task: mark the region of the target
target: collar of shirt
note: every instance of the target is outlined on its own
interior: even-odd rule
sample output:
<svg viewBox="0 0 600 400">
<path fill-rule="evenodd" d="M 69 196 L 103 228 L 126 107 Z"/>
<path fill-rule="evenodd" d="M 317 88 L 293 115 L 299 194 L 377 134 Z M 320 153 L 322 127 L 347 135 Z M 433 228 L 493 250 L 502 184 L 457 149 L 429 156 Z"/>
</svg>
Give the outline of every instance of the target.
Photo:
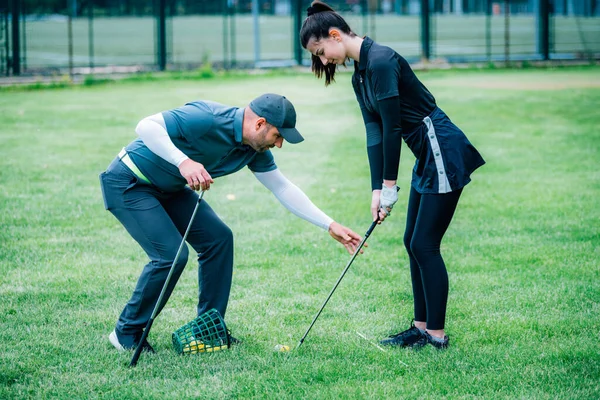
<svg viewBox="0 0 600 400">
<path fill-rule="evenodd" d="M 244 115 L 244 108 L 238 108 L 236 111 L 234 119 L 234 138 L 237 144 L 241 145 L 243 137 L 242 136 L 243 117 Z"/>
<path fill-rule="evenodd" d="M 361 71 L 365 71 L 367 67 L 368 58 L 368 54 L 371 47 L 374 41 L 367 36 L 365 36 L 363 41 L 361 45 L 360 53 L 359 58 L 360 56 L 360 60 L 358 64 L 358 70 Z M 355 69 L 357 64 L 355 60 Z"/>
</svg>

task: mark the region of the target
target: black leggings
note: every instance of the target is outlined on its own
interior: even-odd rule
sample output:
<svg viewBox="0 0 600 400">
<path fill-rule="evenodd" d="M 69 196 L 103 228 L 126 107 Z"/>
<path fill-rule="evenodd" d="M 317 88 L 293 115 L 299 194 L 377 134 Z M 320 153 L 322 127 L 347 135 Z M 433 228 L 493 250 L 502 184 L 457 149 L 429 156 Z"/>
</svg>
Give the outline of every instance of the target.
<svg viewBox="0 0 600 400">
<path fill-rule="evenodd" d="M 404 243 L 409 255 L 414 301 L 414 317 L 416 321 L 423 321 L 427 323 L 427 329 L 434 330 L 444 329 L 448 290 L 448 277 L 444 261 L 440 252 L 440 245 L 443 237 L 452 219 L 461 194 L 462 189 L 444 194 L 419 194 L 412 186 L 408 204 L 406 231 L 404 237 Z"/>
</svg>

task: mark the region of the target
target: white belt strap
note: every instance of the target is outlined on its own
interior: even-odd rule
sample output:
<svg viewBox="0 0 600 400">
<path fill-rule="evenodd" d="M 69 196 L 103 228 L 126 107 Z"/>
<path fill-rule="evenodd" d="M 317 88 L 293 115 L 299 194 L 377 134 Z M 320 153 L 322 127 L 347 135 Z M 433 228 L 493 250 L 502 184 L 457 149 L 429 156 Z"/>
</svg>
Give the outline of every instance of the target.
<svg viewBox="0 0 600 400">
<path fill-rule="evenodd" d="M 428 116 L 423 119 L 428 129 L 427 135 L 434 157 L 435 162 L 438 175 L 438 193 L 447 193 L 452 191 L 450 184 L 447 177 L 445 169 L 442 155 L 440 149 L 439 143 L 436 135 L 434 126 L 429 116 Z"/>
</svg>

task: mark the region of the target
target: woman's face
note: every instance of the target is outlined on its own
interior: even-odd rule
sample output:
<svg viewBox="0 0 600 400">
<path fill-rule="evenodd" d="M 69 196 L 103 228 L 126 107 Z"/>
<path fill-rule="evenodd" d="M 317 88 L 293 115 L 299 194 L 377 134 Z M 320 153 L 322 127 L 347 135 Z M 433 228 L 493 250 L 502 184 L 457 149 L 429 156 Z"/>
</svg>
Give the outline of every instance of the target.
<svg viewBox="0 0 600 400">
<path fill-rule="evenodd" d="M 306 48 L 312 54 L 320 58 L 323 65 L 333 64 L 342 65 L 347 60 L 346 49 L 340 37 L 329 36 L 329 37 L 317 40 L 313 37 L 309 41 Z"/>
</svg>

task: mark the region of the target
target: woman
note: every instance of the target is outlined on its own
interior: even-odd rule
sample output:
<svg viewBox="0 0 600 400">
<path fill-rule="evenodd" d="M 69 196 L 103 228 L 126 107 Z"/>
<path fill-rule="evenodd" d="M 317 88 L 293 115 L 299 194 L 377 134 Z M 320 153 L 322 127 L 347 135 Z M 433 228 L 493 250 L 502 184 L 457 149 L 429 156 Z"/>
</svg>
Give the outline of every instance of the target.
<svg viewBox="0 0 600 400">
<path fill-rule="evenodd" d="M 417 78 L 405 59 L 393 50 L 376 43 L 368 37 L 361 38 L 353 32 L 343 18 L 325 3 L 314 1 L 308 9 L 308 15 L 302 26 L 300 34 L 302 46 L 312 53 L 312 70 L 318 78 L 325 76 L 325 85 L 333 83 L 337 65 L 344 65 L 349 58 L 354 61 L 353 87 L 362 113 L 367 135 L 367 152 L 370 168 L 372 192 L 371 212 L 374 220 L 384 221 L 398 199 L 397 177 L 402 139 L 416 157 L 409 198 L 404 243 L 409 256 L 414 302 L 414 323 L 407 329 L 380 342 L 384 345 L 419 348 L 429 344 L 439 349 L 448 348 L 449 341 L 444 330 L 448 291 L 448 276 L 440 250 L 441 241 L 451 221 L 463 188 L 470 180 L 470 174 L 485 162 L 460 129 L 456 127 L 437 105 L 433 96 Z"/>
</svg>

